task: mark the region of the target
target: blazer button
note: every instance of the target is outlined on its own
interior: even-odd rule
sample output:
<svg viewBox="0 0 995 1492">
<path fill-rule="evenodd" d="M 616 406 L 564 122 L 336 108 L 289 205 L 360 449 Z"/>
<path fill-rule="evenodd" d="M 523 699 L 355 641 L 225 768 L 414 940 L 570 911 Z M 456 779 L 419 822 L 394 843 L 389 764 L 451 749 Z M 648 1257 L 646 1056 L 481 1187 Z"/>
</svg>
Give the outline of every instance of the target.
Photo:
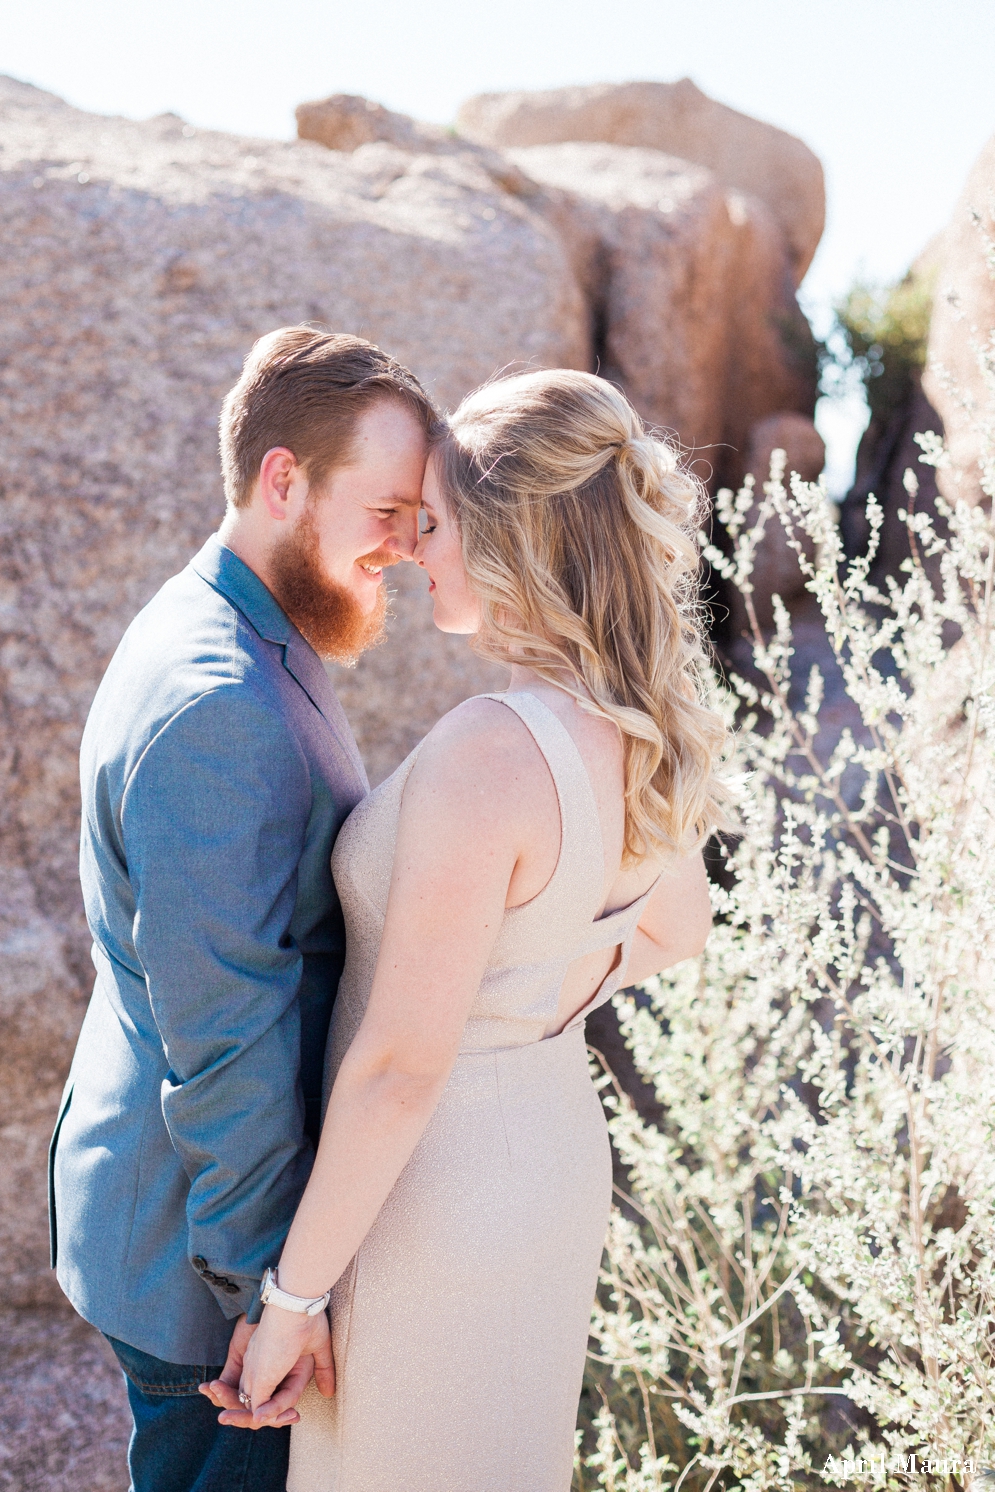
<svg viewBox="0 0 995 1492">
<path fill-rule="evenodd" d="M 197 1272 L 202 1273 L 208 1269 L 207 1260 L 202 1256 L 198 1255 L 192 1258 L 192 1265 Z"/>
<path fill-rule="evenodd" d="M 231 1295 L 240 1293 L 240 1287 L 236 1284 L 232 1282 L 226 1282 L 224 1286 L 225 1291 Z"/>
</svg>

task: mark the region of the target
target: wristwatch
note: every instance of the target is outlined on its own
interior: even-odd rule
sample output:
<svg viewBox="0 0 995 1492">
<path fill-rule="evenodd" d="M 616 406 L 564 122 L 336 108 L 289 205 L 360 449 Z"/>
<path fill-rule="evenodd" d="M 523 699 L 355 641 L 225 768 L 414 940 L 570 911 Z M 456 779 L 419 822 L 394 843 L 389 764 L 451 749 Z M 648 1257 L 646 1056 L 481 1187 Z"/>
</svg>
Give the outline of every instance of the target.
<svg viewBox="0 0 995 1492">
<path fill-rule="evenodd" d="M 277 1271 L 267 1266 L 262 1277 L 259 1299 L 263 1305 L 272 1304 L 288 1311 L 309 1316 L 316 1316 L 327 1308 L 331 1294 L 331 1288 L 319 1297 L 307 1298 L 294 1295 L 281 1289 L 278 1284 Z"/>
</svg>

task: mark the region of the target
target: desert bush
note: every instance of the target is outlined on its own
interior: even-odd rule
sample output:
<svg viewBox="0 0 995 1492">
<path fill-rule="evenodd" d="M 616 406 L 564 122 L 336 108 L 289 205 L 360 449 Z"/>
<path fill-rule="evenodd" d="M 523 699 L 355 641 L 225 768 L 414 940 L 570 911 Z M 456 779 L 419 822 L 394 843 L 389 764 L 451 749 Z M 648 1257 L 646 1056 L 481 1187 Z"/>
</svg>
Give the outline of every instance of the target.
<svg viewBox="0 0 995 1492">
<path fill-rule="evenodd" d="M 958 1487 L 995 1454 L 995 1376 L 992 1245 L 995 1216 L 995 748 L 995 532 L 983 509 L 942 510 L 950 530 L 939 536 L 924 513 L 909 518 L 913 555 L 904 576 L 879 593 L 868 580 L 882 513 L 870 499 L 871 553 L 847 565 L 822 487 L 784 481 L 775 467 L 756 528 L 743 530 L 752 493 L 722 495 L 719 514 L 734 538 L 731 556 L 706 548 L 708 560 L 749 598 L 752 556 L 769 513 L 817 541 L 814 564 L 797 550 L 853 704 L 853 721 L 828 748 L 819 733 L 823 680 L 814 668 L 801 706 L 790 701 L 791 623 L 780 606 L 772 638 L 754 626 L 756 675 L 715 684 L 717 701 L 737 727 L 740 833 L 723 844 L 727 872 L 714 892 L 716 924 L 704 955 L 616 1001 L 638 1071 L 655 1087 L 664 1115 L 658 1128 L 641 1122 L 628 1098 L 603 1077 L 614 1143 L 630 1176 L 629 1198 L 613 1215 L 598 1305 L 575 1487 L 625 1492 L 721 1486 L 759 1489 L 855 1480 L 896 1487 L 928 1478 Z M 921 436 L 922 461 L 944 460 L 938 438 Z M 942 590 L 926 581 L 924 559 L 940 567 Z"/>
<path fill-rule="evenodd" d="M 882 428 L 904 403 L 914 382 L 924 369 L 933 297 L 933 272 L 912 270 L 893 286 L 874 286 L 858 280 L 835 307 L 836 336 L 830 336 L 824 353 L 822 375 L 825 392 L 833 392 L 836 384 L 848 385 L 847 373 L 855 374 L 863 386 L 872 419 Z"/>
</svg>

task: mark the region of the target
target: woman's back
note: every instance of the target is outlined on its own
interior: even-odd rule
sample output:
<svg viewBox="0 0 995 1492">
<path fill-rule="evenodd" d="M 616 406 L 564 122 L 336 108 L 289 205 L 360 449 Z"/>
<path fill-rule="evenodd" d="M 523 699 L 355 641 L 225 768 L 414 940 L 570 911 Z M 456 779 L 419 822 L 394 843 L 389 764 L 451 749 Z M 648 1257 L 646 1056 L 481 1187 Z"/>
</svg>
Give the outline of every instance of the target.
<svg viewBox="0 0 995 1492">
<path fill-rule="evenodd" d="M 622 819 L 622 783 L 602 789 L 601 802 L 574 736 L 555 707 L 530 690 L 478 697 L 459 709 L 474 709 L 486 734 L 511 724 L 512 749 L 518 760 L 514 789 L 521 797 L 522 820 L 530 826 L 509 886 L 508 904 L 464 1030 L 461 1052 L 517 1046 L 558 1034 L 615 993 L 611 971 L 624 968 L 624 951 L 658 878 L 659 867 L 639 866 L 636 874 L 621 872 L 621 821 L 614 850 L 606 852 L 604 820 Z M 392 776 L 359 805 L 339 834 L 332 866 L 347 925 L 347 961 L 336 1004 L 326 1090 L 366 1010 L 387 905 L 402 799 L 422 749 L 433 741 L 431 735 Z M 618 907 L 619 891 L 636 893 Z"/>
<path fill-rule="evenodd" d="M 581 761 L 590 793 L 597 819 L 603 852 L 604 876 L 597 918 L 619 911 L 640 898 L 660 877 L 660 862 L 644 859 L 632 865 L 624 864 L 625 820 L 625 763 L 621 735 L 613 722 L 583 707 L 574 697 L 540 679 L 529 680 L 528 693 L 544 705 L 566 730 Z M 561 816 L 557 790 L 545 756 L 535 742 L 531 751 L 522 753 L 523 791 L 530 797 L 531 835 L 509 886 L 508 907 L 517 907 L 538 895 L 554 874 L 560 852 Z M 551 1033 L 562 1030 L 575 1014 L 585 1008 L 618 959 L 618 948 L 607 946 L 578 956 L 565 971 Z"/>
</svg>

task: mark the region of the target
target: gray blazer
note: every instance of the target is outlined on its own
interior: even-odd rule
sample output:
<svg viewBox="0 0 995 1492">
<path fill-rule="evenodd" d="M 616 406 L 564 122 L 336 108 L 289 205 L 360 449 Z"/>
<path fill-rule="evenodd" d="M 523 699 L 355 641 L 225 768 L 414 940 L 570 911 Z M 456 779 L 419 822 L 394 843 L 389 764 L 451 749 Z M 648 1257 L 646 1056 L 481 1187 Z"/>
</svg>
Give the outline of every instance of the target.
<svg viewBox="0 0 995 1492">
<path fill-rule="evenodd" d="M 81 877 L 97 975 L 52 1142 L 52 1240 L 60 1285 L 82 1317 L 113 1337 L 170 1362 L 223 1363 L 236 1316 L 253 1306 L 263 1268 L 276 1261 L 314 1157 L 305 1115 L 318 1124 L 324 1042 L 344 955 L 344 931 L 328 863 L 336 831 L 369 785 L 351 732 L 320 660 L 254 573 L 213 536 L 183 572 L 167 582 L 129 627 L 98 689 L 83 736 Z"/>
</svg>

